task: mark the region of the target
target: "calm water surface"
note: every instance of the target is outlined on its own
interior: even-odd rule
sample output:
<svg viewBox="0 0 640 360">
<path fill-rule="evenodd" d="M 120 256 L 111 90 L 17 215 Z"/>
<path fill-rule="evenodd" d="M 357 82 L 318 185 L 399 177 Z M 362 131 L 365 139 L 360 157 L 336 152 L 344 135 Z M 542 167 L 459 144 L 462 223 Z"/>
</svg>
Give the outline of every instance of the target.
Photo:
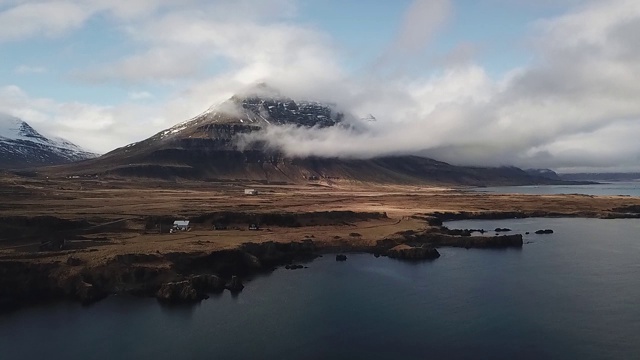
<svg viewBox="0 0 640 360">
<path fill-rule="evenodd" d="M 239 296 L 233 297 L 227 292 L 192 307 L 170 308 L 160 306 L 155 300 L 112 297 L 88 308 L 66 303 L 27 309 L 0 316 L 0 359 L 328 359 L 640 359 L 640 220 L 548 219 L 519 219 L 495 221 L 463 221 L 446 224 L 457 228 L 483 228 L 508 227 L 521 232 L 547 228 L 555 229 L 554 235 L 527 235 L 522 250 L 489 250 L 441 249 L 442 257 L 432 262 L 411 264 L 364 254 L 350 255 L 348 261 L 339 264 L 330 255 L 309 263 L 309 269 L 291 271 L 283 269 L 251 281 Z"/>
<path fill-rule="evenodd" d="M 614 183 L 587 185 L 546 185 L 524 186 L 514 186 L 492 187 L 475 188 L 474 191 L 496 193 L 537 194 L 574 194 L 597 195 L 603 195 L 608 196 L 615 195 L 640 196 L 640 182 L 612 182 Z"/>
</svg>

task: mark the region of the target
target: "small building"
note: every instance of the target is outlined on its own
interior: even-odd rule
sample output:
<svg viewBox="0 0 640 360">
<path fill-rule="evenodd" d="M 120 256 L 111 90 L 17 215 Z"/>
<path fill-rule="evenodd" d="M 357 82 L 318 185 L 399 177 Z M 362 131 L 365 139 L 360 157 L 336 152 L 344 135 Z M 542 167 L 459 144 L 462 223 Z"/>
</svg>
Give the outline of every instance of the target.
<svg viewBox="0 0 640 360">
<path fill-rule="evenodd" d="M 245 189 L 244 192 L 245 195 L 258 195 L 258 191 L 254 189 Z"/>
<path fill-rule="evenodd" d="M 258 224 L 257 224 L 254 223 L 249 225 L 249 230 L 251 230 L 255 231 L 260 230 L 260 228 Z"/>
<path fill-rule="evenodd" d="M 191 223 L 187 220 L 181 221 L 182 220 L 177 220 L 175 221 L 174 221 L 172 229 L 174 231 L 185 231 L 189 230 L 189 223 Z"/>
</svg>

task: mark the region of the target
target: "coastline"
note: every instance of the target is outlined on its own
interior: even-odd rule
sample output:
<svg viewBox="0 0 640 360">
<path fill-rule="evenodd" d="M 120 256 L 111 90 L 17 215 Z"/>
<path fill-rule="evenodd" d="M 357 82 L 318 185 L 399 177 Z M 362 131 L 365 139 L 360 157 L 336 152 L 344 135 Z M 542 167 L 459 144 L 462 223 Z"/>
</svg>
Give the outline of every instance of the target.
<svg viewBox="0 0 640 360">
<path fill-rule="evenodd" d="M 410 261 L 434 260 L 439 257 L 438 247 L 492 248 L 523 247 L 522 235 L 474 236 L 449 235 L 445 228 L 430 228 L 420 231 L 409 230 L 377 241 L 373 245 L 367 241 L 324 242 L 305 239 L 300 241 L 282 242 L 245 243 L 233 249 L 156 254 L 133 253 L 118 255 L 102 264 L 89 263 L 82 259 L 82 252 L 71 251 L 55 254 L 55 260 L 44 262 L 42 257 L 30 258 L 0 258 L 0 308 L 7 310 L 26 305 L 61 300 L 77 301 L 87 305 L 111 295 L 124 294 L 156 298 L 167 303 L 192 303 L 208 298 L 208 294 L 228 290 L 236 293 L 242 291 L 243 282 L 255 275 L 272 271 L 279 267 L 294 265 L 292 269 L 302 268 L 300 264 L 321 256 L 355 253 L 367 253 Z"/>
<path fill-rule="evenodd" d="M 469 231 L 450 230 L 442 226 L 443 221 L 470 219 L 502 219 L 532 217 L 640 218 L 640 198 L 569 195 L 525 195 L 479 194 L 462 190 L 389 186 L 328 188 L 274 185 L 261 187 L 259 196 L 240 195 L 243 186 L 186 184 L 180 188 L 164 186 L 153 192 L 141 189 L 138 184 L 115 184 L 105 191 L 104 184 L 84 183 L 82 190 L 64 188 L 60 182 L 27 182 L 20 184 L 0 183 L 8 196 L 6 206 L 0 209 L 0 310 L 9 311 L 24 306 L 64 299 L 90 304 L 115 293 L 157 298 L 166 303 L 192 303 L 207 298 L 208 294 L 228 290 L 236 293 L 242 290 L 242 283 L 253 276 L 285 266 L 296 271 L 314 257 L 358 252 L 410 261 L 432 261 L 439 256 L 437 249 L 441 247 L 488 248 L 523 247 L 522 234 L 476 236 Z M 171 234 L 162 232 L 176 218 L 193 220 L 190 231 Z M 247 226 L 255 221 L 263 227 L 258 231 L 247 230 Z M 225 230 L 214 229 L 220 221 L 225 221 Z M 62 244 L 61 248 L 48 248 L 49 244 Z"/>
</svg>

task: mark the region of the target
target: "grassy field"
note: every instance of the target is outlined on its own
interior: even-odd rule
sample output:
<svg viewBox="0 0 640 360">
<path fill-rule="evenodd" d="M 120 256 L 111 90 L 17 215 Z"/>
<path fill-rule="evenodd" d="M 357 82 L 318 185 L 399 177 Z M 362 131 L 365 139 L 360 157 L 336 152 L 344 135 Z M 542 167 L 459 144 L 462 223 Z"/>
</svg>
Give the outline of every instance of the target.
<svg viewBox="0 0 640 360">
<path fill-rule="evenodd" d="M 3 228 L 0 238 L 0 258 L 31 258 L 35 261 L 62 260 L 71 253 L 91 262 L 102 262 L 121 254 L 142 253 L 203 252 L 237 247 L 241 243 L 270 241 L 287 242 L 309 239 L 330 246 L 370 244 L 401 231 L 423 229 L 428 225 L 412 216 L 437 212 L 515 212 L 588 217 L 609 217 L 614 207 L 640 205 L 640 199 L 627 197 L 598 197 L 582 195 L 513 195 L 482 193 L 452 188 L 370 185 L 353 183 L 325 186 L 316 184 L 302 185 L 271 185 L 236 182 L 159 182 L 150 180 L 44 179 L 5 175 L 0 180 L 0 217 Z M 247 230 L 252 216 L 259 218 L 261 214 L 293 214 L 292 218 L 305 213 L 304 222 L 295 226 L 263 225 L 259 232 Z M 190 231 L 171 234 L 154 232 L 153 224 L 168 226 L 173 219 L 190 219 L 199 218 Z M 38 251 L 41 243 L 51 236 L 65 237 L 65 251 L 47 252 Z M 230 212 L 231 221 L 227 230 L 213 230 L 215 214 Z M 47 228 L 39 217 L 51 217 L 71 222 Z M 359 213 L 383 213 L 387 216 L 358 218 Z M 244 188 L 258 189 L 259 195 L 244 195 Z M 322 212 L 345 211 L 337 219 Z"/>
</svg>

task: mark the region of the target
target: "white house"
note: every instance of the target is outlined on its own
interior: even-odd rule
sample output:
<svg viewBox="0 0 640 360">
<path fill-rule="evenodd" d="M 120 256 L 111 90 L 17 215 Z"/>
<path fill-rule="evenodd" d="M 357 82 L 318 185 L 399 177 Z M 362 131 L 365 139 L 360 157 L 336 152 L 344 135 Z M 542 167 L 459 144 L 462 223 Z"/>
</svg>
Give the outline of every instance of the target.
<svg viewBox="0 0 640 360">
<path fill-rule="evenodd" d="M 257 195 L 258 193 L 258 191 L 254 189 L 245 189 L 244 192 L 245 195 Z"/>
<path fill-rule="evenodd" d="M 185 231 L 189 229 L 189 223 L 191 223 L 187 220 L 183 221 L 177 220 L 173 222 L 173 230 L 176 231 Z"/>
</svg>

